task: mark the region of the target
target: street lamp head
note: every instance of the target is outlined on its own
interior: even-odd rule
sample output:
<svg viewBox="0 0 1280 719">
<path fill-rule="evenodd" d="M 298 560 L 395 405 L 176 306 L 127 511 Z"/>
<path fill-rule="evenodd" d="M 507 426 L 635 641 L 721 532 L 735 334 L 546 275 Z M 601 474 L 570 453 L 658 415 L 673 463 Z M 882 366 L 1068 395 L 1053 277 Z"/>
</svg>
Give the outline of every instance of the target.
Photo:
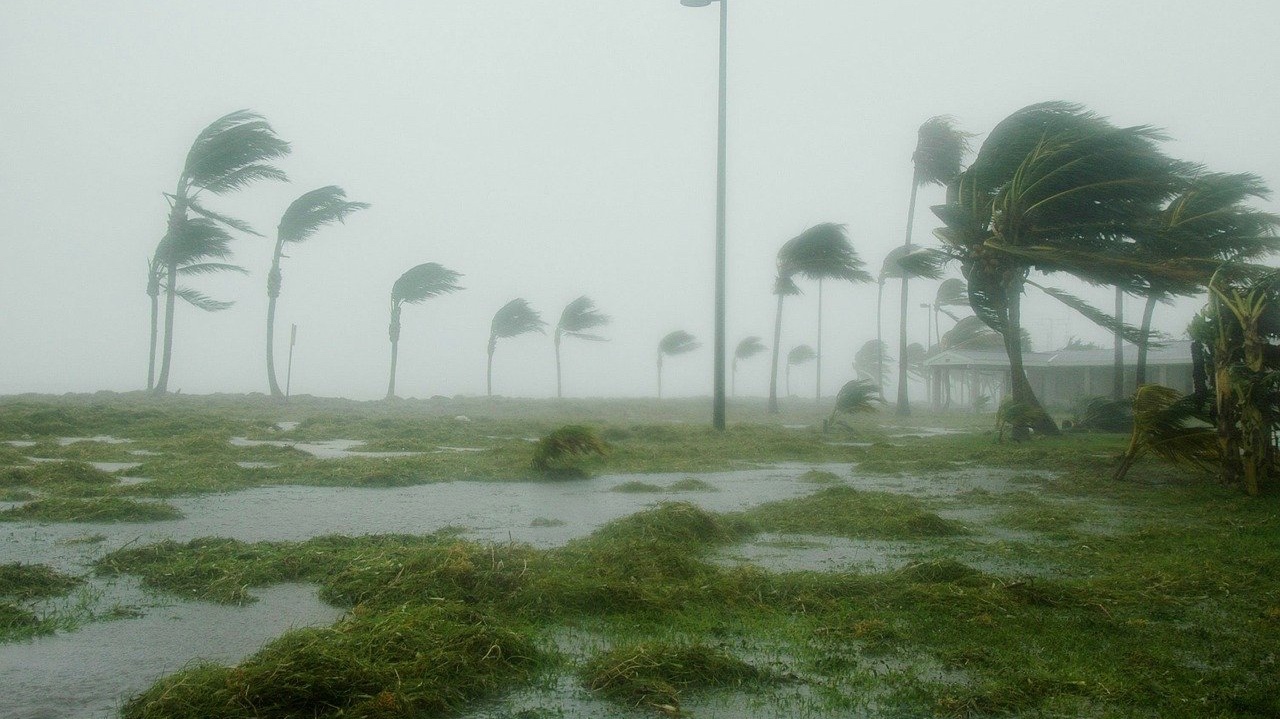
<svg viewBox="0 0 1280 719">
<path fill-rule="evenodd" d="M 705 7 L 715 2 L 719 0 L 681 0 L 681 5 L 688 7 Z"/>
</svg>

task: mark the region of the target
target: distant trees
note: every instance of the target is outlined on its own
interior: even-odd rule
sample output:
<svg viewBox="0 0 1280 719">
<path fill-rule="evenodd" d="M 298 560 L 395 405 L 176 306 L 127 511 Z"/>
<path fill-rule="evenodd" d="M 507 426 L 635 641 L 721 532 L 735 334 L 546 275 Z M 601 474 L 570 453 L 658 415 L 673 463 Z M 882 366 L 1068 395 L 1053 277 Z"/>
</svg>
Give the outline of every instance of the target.
<svg viewBox="0 0 1280 719">
<path fill-rule="evenodd" d="M 749 359 L 763 352 L 767 349 L 759 336 L 748 336 L 739 342 L 735 349 L 731 367 L 731 394 L 736 396 L 736 376 L 739 361 Z"/>
<path fill-rule="evenodd" d="M 284 213 L 277 227 L 277 238 L 267 282 L 268 307 L 267 316 L 266 357 L 269 388 L 273 397 L 285 396 L 278 385 L 274 364 L 274 334 L 276 307 L 281 288 L 281 259 L 286 245 L 300 244 L 313 236 L 324 226 L 336 222 L 344 222 L 346 217 L 352 213 L 368 207 L 367 203 L 346 200 L 344 189 L 337 186 L 326 186 L 306 193 L 292 202 Z"/>
<path fill-rule="evenodd" d="M 854 360 L 854 367 L 860 379 L 865 379 L 882 391 L 886 376 L 884 361 L 887 357 L 887 348 L 884 342 L 877 340 L 867 340 L 856 353 Z"/>
<path fill-rule="evenodd" d="M 817 356 L 815 350 L 807 344 L 801 344 L 789 351 L 786 360 L 786 393 L 788 397 L 792 396 L 790 386 L 791 368 L 814 360 Z"/>
<path fill-rule="evenodd" d="M 487 396 L 492 396 L 492 379 L 493 359 L 498 339 L 509 338 L 532 332 L 542 333 L 546 324 L 524 298 L 517 298 L 512 300 L 498 310 L 491 321 L 491 329 L 488 342 L 487 381 Z"/>
<path fill-rule="evenodd" d="M 657 381 L 658 399 L 662 398 L 662 375 L 665 356 L 676 356 L 688 353 L 698 349 L 701 345 L 694 336 L 684 330 L 676 330 L 666 335 L 659 341 L 657 355 Z"/>
<path fill-rule="evenodd" d="M 391 344 L 391 355 L 390 376 L 386 398 L 395 399 L 395 392 L 398 349 L 401 327 L 401 312 L 404 304 L 420 304 L 428 299 L 455 292 L 462 289 L 457 283 L 461 275 L 436 263 L 425 263 L 416 266 L 407 271 L 394 283 L 391 293 L 391 312 L 388 332 Z"/>
<path fill-rule="evenodd" d="M 224 248 L 228 236 L 223 227 L 258 235 L 244 222 L 215 212 L 203 204 L 203 193 L 218 195 L 242 189 L 261 180 L 287 180 L 285 173 L 270 163 L 288 154 L 291 149 L 261 116 L 246 109 L 220 117 L 199 133 L 188 153 L 174 193 L 166 195 L 171 207 L 166 232 L 149 264 L 148 293 L 153 297 L 152 354 L 154 359 L 159 288 L 163 284 L 165 295 L 164 337 L 160 372 L 152 388 L 157 394 L 167 393 L 171 370 L 175 301 L 180 295 L 177 283 L 179 274 L 200 274 L 189 266 L 204 264 L 200 259 L 225 259 L 230 253 Z M 187 290 L 187 299 L 203 309 L 218 309 L 217 303 L 202 302 L 202 296 Z M 195 220 L 199 220 L 197 227 L 188 226 Z M 202 249 L 201 242 L 213 243 Z M 179 271 L 186 263 L 187 272 Z"/>
<path fill-rule="evenodd" d="M 564 308 L 554 333 L 554 344 L 556 364 L 556 376 L 557 398 L 562 397 L 561 355 L 560 351 L 562 338 L 566 336 L 591 341 L 607 341 L 604 337 L 591 333 L 592 330 L 605 326 L 611 321 L 608 316 L 598 311 L 593 301 L 584 295 L 572 301 Z"/>
<path fill-rule="evenodd" d="M 948 258 L 935 251 L 907 244 L 895 248 L 886 255 L 877 278 L 877 340 L 882 341 L 881 327 L 883 291 L 886 279 L 899 279 L 904 289 L 910 278 L 939 279 L 942 275 L 942 267 Z M 910 414 L 905 385 L 906 369 L 905 363 L 906 337 L 906 321 L 905 304 L 899 318 L 899 366 L 898 401 L 897 410 L 899 414 Z M 878 372 L 883 378 L 885 374 L 882 367 Z"/>
</svg>

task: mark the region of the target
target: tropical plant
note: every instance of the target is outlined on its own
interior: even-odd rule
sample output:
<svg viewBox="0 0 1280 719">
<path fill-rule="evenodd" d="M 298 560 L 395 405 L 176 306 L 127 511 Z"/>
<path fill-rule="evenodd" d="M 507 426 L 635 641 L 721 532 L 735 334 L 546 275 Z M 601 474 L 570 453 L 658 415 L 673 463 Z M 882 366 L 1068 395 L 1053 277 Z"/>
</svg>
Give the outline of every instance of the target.
<svg viewBox="0 0 1280 719">
<path fill-rule="evenodd" d="M 1164 137 L 1148 126 L 1119 128 L 1076 105 L 1054 102 L 1028 106 L 1005 119 L 991 132 L 971 166 L 948 185 L 948 203 L 933 209 L 945 226 L 936 231 L 947 252 L 961 263 L 972 309 L 987 325 L 1003 335 L 1011 369 L 1012 398 L 1034 416 L 1036 433 L 1055 434 L 1058 428 L 1040 404 L 1025 374 L 1021 343 L 1021 297 L 1026 286 L 1036 286 L 1105 327 L 1115 327 L 1115 319 L 1064 292 L 1030 281 L 1030 272 L 1067 273 L 1088 282 L 1138 291 L 1153 277 L 1182 281 L 1202 276 L 1203 269 L 1177 260 L 1159 260 L 1142 254 L 1127 239 L 1140 233 L 1181 179 L 1187 168 L 1160 153 L 1157 143 Z M 1137 339 L 1138 329 L 1125 327 L 1125 336 Z"/>
<path fill-rule="evenodd" d="M 759 336 L 748 336 L 739 342 L 735 349 L 732 362 L 731 375 L 731 394 L 736 396 L 736 375 L 739 361 L 749 359 L 763 352 L 767 349 Z"/>
<path fill-rule="evenodd" d="M 838 416 L 842 414 L 850 415 L 875 412 L 878 404 L 884 403 L 879 388 L 869 381 L 861 379 L 855 379 L 846 383 L 837 394 L 832 413 L 823 423 L 824 433 L 836 425 Z"/>
<path fill-rule="evenodd" d="M 457 283 L 461 275 L 436 263 L 424 263 L 416 266 L 407 271 L 394 283 L 391 293 L 391 311 L 389 327 L 389 336 L 391 344 L 391 354 L 390 377 L 386 399 L 395 399 L 396 376 L 398 353 L 398 343 L 401 331 L 401 315 L 403 304 L 418 304 L 435 297 L 455 292 L 462 289 Z"/>
<path fill-rule="evenodd" d="M 179 246 L 200 237 L 220 243 L 223 237 L 208 231 L 208 227 L 232 229 L 257 235 L 246 223 L 211 210 L 203 204 L 202 193 L 217 195 L 235 191 L 261 180 L 287 180 L 286 174 L 269 163 L 288 154 L 291 149 L 261 116 L 244 109 L 220 117 L 199 133 L 188 153 L 174 193 L 166 195 L 170 206 L 166 232 L 149 264 L 148 293 L 152 297 L 151 366 L 154 362 L 157 329 L 159 292 L 162 284 L 166 295 L 163 348 L 159 377 L 152 383 L 149 370 L 148 384 L 157 394 L 167 392 L 171 369 L 175 301 L 180 295 L 177 283 L 180 274 L 193 274 L 179 271 L 183 264 L 204 264 L 192 259 L 197 257 L 226 258 L 222 251 L 195 250 L 179 251 Z M 192 213 L 203 227 L 192 229 L 186 225 L 192 221 Z M 217 309 L 216 304 L 201 309 Z"/>
<path fill-rule="evenodd" d="M 964 281 L 958 278 L 948 278 L 941 283 L 936 291 L 934 300 L 931 304 L 934 326 L 934 336 L 939 342 L 942 335 L 940 328 L 939 315 L 944 313 L 954 322 L 959 322 L 960 318 L 947 308 L 954 307 L 968 307 L 967 287 Z"/>
<path fill-rule="evenodd" d="M 682 355 L 698 349 L 701 345 L 691 333 L 681 330 L 676 330 L 664 336 L 658 344 L 657 359 L 658 399 L 662 398 L 662 374 L 664 362 L 664 357 Z"/>
<path fill-rule="evenodd" d="M 791 368 L 814 360 L 817 356 L 815 350 L 807 344 L 801 344 L 790 350 L 786 359 L 786 393 L 788 397 L 792 396 L 790 385 Z"/>
<path fill-rule="evenodd" d="M 1094 342 L 1083 340 L 1075 336 L 1071 336 L 1059 351 L 1075 351 L 1098 350 L 1103 348 Z"/>
<path fill-rule="evenodd" d="M 587 455 L 605 456 L 608 446 L 593 429 L 580 425 L 567 425 L 557 429 L 540 439 L 535 446 L 531 465 L 536 471 L 558 475 L 585 476 L 585 472 L 575 464 L 577 460 Z"/>
<path fill-rule="evenodd" d="M 497 311 L 491 321 L 491 328 L 487 348 L 488 353 L 487 370 L 487 395 L 492 397 L 492 377 L 493 359 L 498 339 L 506 339 L 533 332 L 543 333 L 546 325 L 539 313 L 534 310 L 524 298 L 516 298 L 507 303 Z"/>
<path fill-rule="evenodd" d="M 796 275 L 818 281 L 818 348 L 814 356 L 818 361 L 816 370 L 818 386 L 817 393 L 821 397 L 821 358 L 823 279 L 834 279 L 852 282 L 870 282 L 871 278 L 850 241 L 845 226 L 833 223 L 821 223 L 811 227 L 785 243 L 779 251 L 777 259 L 778 272 L 774 292 L 778 296 L 774 343 L 773 364 L 771 371 L 769 411 L 777 412 L 777 366 L 781 332 L 783 297 L 801 293 L 795 282 Z"/>
<path fill-rule="evenodd" d="M 327 186 L 306 193 L 292 202 L 282 216 L 277 228 L 277 238 L 267 282 L 268 302 L 266 358 L 270 393 L 275 397 L 284 397 L 277 381 L 274 363 L 274 332 L 277 303 L 281 288 L 282 275 L 280 266 L 285 246 L 300 244 L 313 236 L 324 226 L 336 222 L 344 222 L 347 216 L 359 210 L 370 206 L 366 203 L 346 200 L 345 190 L 336 186 Z"/>
<path fill-rule="evenodd" d="M 912 156 L 913 169 L 912 182 L 907 218 L 904 248 L 908 253 L 913 243 L 913 232 L 918 188 L 929 185 L 946 185 L 960 173 L 963 159 L 969 150 L 969 134 L 957 129 L 954 118 L 947 116 L 934 116 L 922 123 L 917 132 L 917 144 Z M 908 281 L 913 274 L 905 271 L 900 274 L 899 361 L 897 400 L 897 413 L 904 416 L 910 412 L 907 386 L 906 351 L 906 326 L 909 300 Z"/>
<path fill-rule="evenodd" d="M 1114 480 L 1122 480 L 1139 457 L 1146 452 L 1152 452 L 1163 459 L 1191 470 L 1211 474 L 1221 461 L 1216 433 L 1203 409 L 1204 403 L 1194 395 L 1183 396 L 1174 389 L 1158 385 L 1143 385 L 1138 387 L 1132 400 L 1132 425 L 1130 442 L 1113 475 Z"/>
<path fill-rule="evenodd" d="M 879 340 L 867 340 L 855 354 L 854 367 L 860 379 L 864 379 L 870 382 L 878 388 L 883 388 L 886 378 L 885 374 L 884 359 L 888 359 L 885 343 Z"/>
<path fill-rule="evenodd" d="M 562 397 L 561 360 L 561 342 L 563 337 L 571 337 L 589 341 L 601 342 L 607 339 L 590 331 L 608 325 L 612 319 L 598 310 L 592 300 L 584 294 L 567 304 L 555 329 L 553 338 L 556 362 L 557 398 Z"/>
<path fill-rule="evenodd" d="M 909 244 L 896 247 L 886 255 L 877 278 L 877 340 L 882 340 L 882 311 L 883 291 L 886 280 L 897 279 L 901 281 L 903 288 L 903 299 L 905 303 L 907 282 L 910 278 L 939 279 L 943 272 L 943 266 L 948 258 L 935 250 L 922 248 L 918 246 Z M 906 369 L 903 363 L 906 350 L 905 309 L 900 319 L 899 346 L 899 375 L 906 377 Z M 899 380 L 897 412 L 900 414 L 909 414 L 909 406 L 906 400 L 905 380 Z M 879 373 L 884 375 L 882 368 Z"/>
</svg>

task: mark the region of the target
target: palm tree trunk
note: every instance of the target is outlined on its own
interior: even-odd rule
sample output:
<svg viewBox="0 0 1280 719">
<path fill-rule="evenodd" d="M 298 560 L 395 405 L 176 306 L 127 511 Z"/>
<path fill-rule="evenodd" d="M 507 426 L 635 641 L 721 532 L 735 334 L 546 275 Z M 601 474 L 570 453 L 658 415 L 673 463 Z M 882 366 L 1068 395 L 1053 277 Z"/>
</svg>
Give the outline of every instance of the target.
<svg viewBox="0 0 1280 719">
<path fill-rule="evenodd" d="M 905 416 L 910 414 L 908 391 L 907 362 L 907 347 L 906 328 L 908 305 L 908 288 L 909 284 L 907 274 L 904 269 L 901 279 L 900 310 L 900 327 L 898 388 L 897 395 L 897 415 Z M 906 229 L 905 246 L 911 247 L 915 212 L 919 183 L 919 171 L 915 170 L 913 174 Z"/>
<path fill-rule="evenodd" d="M 152 391 L 155 385 L 156 353 L 158 337 L 159 309 L 159 278 L 153 271 L 153 276 L 148 285 L 148 294 L 150 298 L 150 331 L 149 354 L 147 382 L 147 391 Z"/>
<path fill-rule="evenodd" d="M 1124 373 L 1122 328 L 1123 324 L 1123 290 L 1117 285 L 1115 292 L 1115 317 L 1116 323 L 1114 332 L 1113 353 L 1114 368 L 1113 387 L 1113 400 L 1121 400 L 1124 396 Z"/>
<path fill-rule="evenodd" d="M 493 358 L 496 348 L 496 341 L 492 338 L 491 338 L 488 350 L 487 369 L 486 383 L 487 389 L 487 396 L 492 398 L 492 378 Z"/>
<path fill-rule="evenodd" d="M 821 402 L 822 358 L 822 326 L 823 304 L 823 280 L 820 276 L 818 280 L 818 311 L 817 330 L 816 353 L 816 381 L 815 400 Z"/>
<path fill-rule="evenodd" d="M 883 351 L 884 345 L 882 335 L 882 306 L 884 283 L 884 278 L 880 277 L 878 281 L 876 328 L 876 337 L 877 371 L 876 384 L 883 399 L 884 393 L 885 374 L 884 365 Z"/>
<path fill-rule="evenodd" d="M 398 351 L 398 341 L 400 334 L 400 317 L 401 309 L 398 304 L 393 303 L 389 328 L 389 336 L 391 344 L 391 356 L 390 375 L 388 388 L 386 399 L 390 400 L 395 398 L 395 391 Z"/>
<path fill-rule="evenodd" d="M 789 399 L 792 395 L 790 387 L 791 364 L 788 363 L 786 367 L 785 377 L 785 381 L 786 395 Z"/>
<path fill-rule="evenodd" d="M 782 312 L 784 295 L 778 294 L 777 306 L 775 320 L 775 330 L 772 351 L 772 358 L 769 393 L 768 412 L 776 415 L 779 411 L 777 390 L 779 351 L 782 322 Z"/>
<path fill-rule="evenodd" d="M 662 381 L 663 357 L 660 350 L 657 359 L 657 395 L 658 399 L 662 399 Z"/>
<path fill-rule="evenodd" d="M 1159 297 L 1158 293 L 1153 292 L 1147 296 L 1143 314 L 1141 330 L 1142 334 L 1139 340 L 1135 372 L 1135 381 L 1136 387 L 1142 387 L 1146 382 L 1146 368 L 1147 362 L 1150 330 L 1154 309 Z"/>
<path fill-rule="evenodd" d="M 176 279 L 177 271 L 176 260 L 169 263 L 167 270 L 163 349 L 160 373 L 153 391 L 158 394 L 165 394 L 167 390 L 171 366 L 174 318 L 176 295 Z"/>
<path fill-rule="evenodd" d="M 561 333 L 558 327 L 554 339 L 554 343 L 556 366 L 557 394 L 558 399 L 562 398 L 561 356 L 560 352 L 561 342 Z"/>
<path fill-rule="evenodd" d="M 283 247 L 283 240 L 278 240 L 276 246 L 271 269 L 268 275 L 267 288 L 268 300 L 266 347 L 266 357 L 269 387 L 272 397 L 283 398 L 284 394 L 279 387 L 274 366 L 274 331 L 277 302 L 281 287 L 281 279 L 280 260 Z"/>
<path fill-rule="evenodd" d="M 731 363 L 731 374 L 730 385 L 731 383 L 730 393 L 732 397 L 736 397 L 736 375 L 738 364 L 736 356 Z"/>
<path fill-rule="evenodd" d="M 1052 419 L 1044 410 L 1028 380 L 1023 362 L 1022 347 L 1022 335 L 1020 319 L 1020 303 L 1022 288 L 1020 281 L 1016 281 L 1008 286 L 1005 293 L 1006 317 L 1006 325 L 1003 337 L 1007 355 L 1010 362 L 1011 382 L 1011 397 L 1029 407 L 1038 418 L 1031 428 L 1038 434 L 1058 435 L 1059 431 Z"/>
</svg>

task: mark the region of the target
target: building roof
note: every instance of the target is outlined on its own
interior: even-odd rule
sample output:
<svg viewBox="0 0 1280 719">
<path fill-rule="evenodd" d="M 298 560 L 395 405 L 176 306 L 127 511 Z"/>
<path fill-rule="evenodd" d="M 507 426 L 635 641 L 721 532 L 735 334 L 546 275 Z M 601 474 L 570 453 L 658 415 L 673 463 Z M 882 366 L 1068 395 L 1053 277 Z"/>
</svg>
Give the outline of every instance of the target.
<svg viewBox="0 0 1280 719">
<path fill-rule="evenodd" d="M 1070 367 L 1112 367 L 1114 362 L 1114 349 L 1064 350 L 1045 352 L 1025 352 L 1023 356 L 1024 366 L 1029 368 Z M 952 349 L 941 352 L 924 360 L 925 366 L 938 367 L 1007 368 L 1010 364 L 1004 351 Z M 1191 342 L 1187 340 L 1166 341 L 1161 347 L 1149 347 L 1147 361 L 1148 366 L 1189 366 L 1191 362 Z M 1137 357 L 1137 348 L 1127 343 L 1122 348 L 1125 364 L 1135 364 Z"/>
</svg>

